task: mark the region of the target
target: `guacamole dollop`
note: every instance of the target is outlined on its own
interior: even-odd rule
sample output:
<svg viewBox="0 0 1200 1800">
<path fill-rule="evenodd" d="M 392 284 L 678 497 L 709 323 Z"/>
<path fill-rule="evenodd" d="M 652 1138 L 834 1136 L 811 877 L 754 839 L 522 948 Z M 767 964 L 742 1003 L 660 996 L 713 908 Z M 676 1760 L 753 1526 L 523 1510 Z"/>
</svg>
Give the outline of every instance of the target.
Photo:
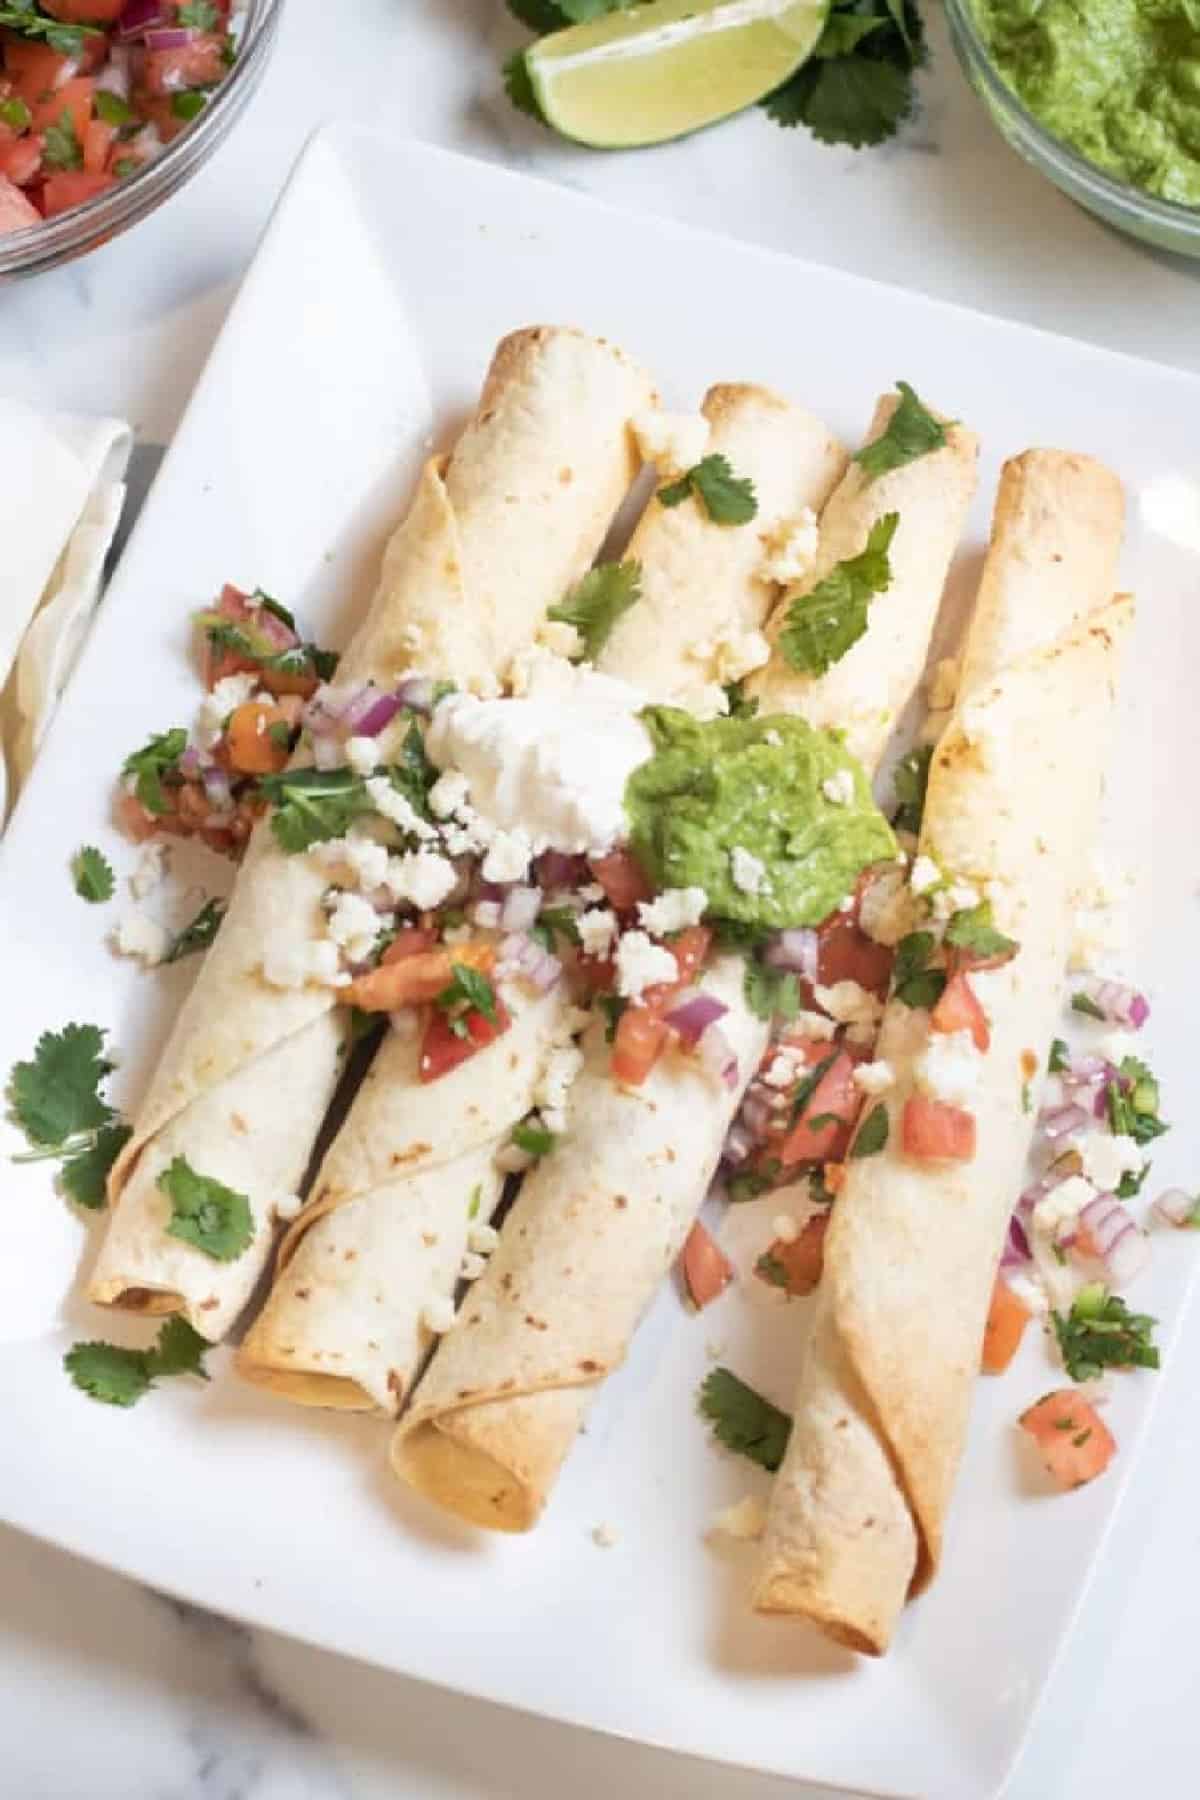
<svg viewBox="0 0 1200 1800">
<path fill-rule="evenodd" d="M 1026 106 L 1048 129 L 1106 172 L 1165 199 L 1200 207 L 1200 0 L 974 0 L 979 26 L 997 69 Z"/>
<path fill-rule="evenodd" d="M 655 755 L 632 773 L 624 792 L 633 850 L 659 887 L 704 887 L 710 916 L 771 928 L 820 923 L 852 889 L 863 868 L 896 854 L 893 833 L 875 804 L 865 772 L 834 736 L 789 716 L 725 717 L 703 722 L 676 708 L 652 705 L 640 715 L 655 745 Z M 745 858 L 733 852 L 747 853 L 762 867 L 755 891 L 748 891 Z"/>
</svg>

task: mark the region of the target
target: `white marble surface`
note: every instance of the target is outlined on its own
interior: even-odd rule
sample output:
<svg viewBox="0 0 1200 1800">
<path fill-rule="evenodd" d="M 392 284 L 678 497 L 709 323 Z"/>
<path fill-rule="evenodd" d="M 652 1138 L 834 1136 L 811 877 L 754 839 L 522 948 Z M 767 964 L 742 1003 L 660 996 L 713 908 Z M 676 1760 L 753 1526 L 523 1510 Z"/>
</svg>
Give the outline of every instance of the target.
<svg viewBox="0 0 1200 1800">
<path fill-rule="evenodd" d="M 0 293 L 0 388 L 60 406 L 126 413 L 148 446 L 168 441 L 282 179 L 309 129 L 343 113 L 528 168 L 623 203 L 687 219 L 880 278 L 1192 369 L 1200 369 L 1200 275 L 1118 238 L 1061 199 L 997 140 L 959 76 L 939 26 L 921 116 L 889 150 L 862 155 L 827 150 L 754 114 L 686 144 L 626 157 L 573 152 L 511 113 L 498 90 L 497 62 L 517 37 L 498 0 L 356 0 L 333 9 L 317 0 L 291 0 L 274 63 L 252 112 L 202 175 L 150 223 L 83 263 Z M 0 1800 L 482 1800 L 482 1796 L 598 1800 L 616 1790 L 671 1800 L 782 1800 L 787 1784 L 701 1766 L 469 1702 L 185 1609 L 31 1541 L 0 1530 Z M 1008 1800 L 1114 1800 L 1148 1784 L 1159 1800 L 1194 1795 L 1200 1736 L 1193 1644 L 1200 1529 L 1194 1496 L 1200 1465 L 1200 1426 L 1184 1392 L 1157 1416 L 1147 1457 L 1092 1590 L 1067 1666 L 1058 1672 Z M 887 331 L 887 294 L 880 293 L 880 332 Z"/>
</svg>

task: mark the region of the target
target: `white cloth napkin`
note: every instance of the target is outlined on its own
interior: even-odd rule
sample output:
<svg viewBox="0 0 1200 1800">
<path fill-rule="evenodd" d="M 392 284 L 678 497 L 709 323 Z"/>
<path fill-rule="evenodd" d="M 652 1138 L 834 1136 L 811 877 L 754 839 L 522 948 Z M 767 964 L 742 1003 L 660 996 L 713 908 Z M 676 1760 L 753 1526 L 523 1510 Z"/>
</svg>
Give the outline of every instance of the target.
<svg viewBox="0 0 1200 1800">
<path fill-rule="evenodd" d="M 124 478 L 133 444 L 131 427 L 121 420 L 40 413 L 23 403 L 0 396 L 0 743 L 0 823 L 26 776 L 86 637 L 100 593 L 104 562 L 118 525 L 125 494 Z"/>
</svg>

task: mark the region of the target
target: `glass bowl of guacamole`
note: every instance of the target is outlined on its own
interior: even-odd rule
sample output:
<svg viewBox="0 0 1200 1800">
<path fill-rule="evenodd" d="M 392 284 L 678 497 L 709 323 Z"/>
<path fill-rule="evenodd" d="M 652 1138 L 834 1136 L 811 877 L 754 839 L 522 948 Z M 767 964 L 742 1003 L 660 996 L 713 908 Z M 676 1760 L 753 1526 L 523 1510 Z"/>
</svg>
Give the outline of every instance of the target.
<svg viewBox="0 0 1200 1800">
<path fill-rule="evenodd" d="M 1113 226 L 1161 248 L 1200 258 L 1200 0 L 945 0 L 952 39 L 968 77 L 1008 142 L 1066 193 Z"/>
</svg>

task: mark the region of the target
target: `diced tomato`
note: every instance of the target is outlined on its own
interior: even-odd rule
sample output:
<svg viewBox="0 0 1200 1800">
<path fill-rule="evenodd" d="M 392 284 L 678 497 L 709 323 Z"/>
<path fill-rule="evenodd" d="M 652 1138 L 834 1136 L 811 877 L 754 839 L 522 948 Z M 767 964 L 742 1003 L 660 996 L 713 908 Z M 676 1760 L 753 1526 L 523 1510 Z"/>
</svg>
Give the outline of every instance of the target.
<svg viewBox="0 0 1200 1800">
<path fill-rule="evenodd" d="M 830 1216 L 827 1211 L 812 1215 L 795 1239 L 790 1241 L 777 1238 L 771 1244 L 757 1271 L 762 1279 L 781 1288 L 792 1297 L 804 1297 L 812 1293 L 819 1285 L 823 1269 L 824 1242 Z M 782 1269 L 784 1280 L 778 1279 Z"/>
<path fill-rule="evenodd" d="M 74 73 L 76 65 L 74 60 L 34 40 L 9 36 L 4 45 L 4 66 L 16 96 L 23 100 L 32 110 Z"/>
<path fill-rule="evenodd" d="M 4 175 L 0 175 L 0 235 L 40 223 L 40 215 L 20 188 Z"/>
<path fill-rule="evenodd" d="M 734 1277 L 733 1266 L 702 1223 L 697 1220 L 692 1226 L 682 1252 L 682 1270 L 688 1293 L 697 1309 L 701 1309 L 717 1299 Z"/>
<path fill-rule="evenodd" d="M 18 186 L 25 186 L 34 180 L 40 169 L 43 151 L 43 138 L 33 132 L 20 137 L 10 133 L 7 140 L 0 135 L 0 174 Z"/>
<path fill-rule="evenodd" d="M 977 1051 L 986 1052 L 990 1044 L 990 1029 L 987 1017 L 970 982 L 968 974 L 960 971 L 952 974 L 930 1015 L 930 1029 L 940 1033 L 969 1031 Z"/>
<path fill-rule="evenodd" d="M 366 1011 L 394 1011 L 436 999 L 453 981 L 453 965 L 457 963 L 484 972 L 490 971 L 494 960 L 494 951 L 488 943 L 478 942 L 439 948 L 391 962 L 384 961 L 376 968 L 360 976 L 339 991 L 342 1001 Z"/>
<path fill-rule="evenodd" d="M 434 929 L 407 926 L 399 929 L 395 937 L 384 952 L 380 960 L 382 965 L 389 965 L 429 951 L 437 945 L 438 935 Z"/>
<path fill-rule="evenodd" d="M 421 1047 L 419 1067 L 420 1080 L 424 1083 L 434 1082 L 495 1041 L 511 1026 L 511 1017 L 498 994 L 495 1001 L 496 1021 L 491 1023 L 481 1012 L 471 1010 L 461 1015 L 459 1021 L 465 1035 L 454 1032 L 450 1019 L 444 1011 L 435 1007 L 431 1008 Z"/>
<path fill-rule="evenodd" d="M 37 132 L 44 132 L 61 124 L 64 114 L 69 117 L 75 136 L 81 146 L 92 118 L 94 82 L 90 77 L 76 76 L 67 81 L 59 88 L 32 109 L 32 129 Z"/>
<path fill-rule="evenodd" d="M 668 1028 L 660 1014 L 642 1005 L 628 1005 L 619 1018 L 614 1039 L 611 1066 L 613 1079 L 625 1085 L 638 1086 L 644 1081 L 655 1064 L 668 1035 Z"/>
<path fill-rule="evenodd" d="M 996 1276 L 983 1339 L 981 1366 L 983 1373 L 997 1374 L 1006 1370 L 1016 1353 L 1025 1329 L 1032 1315 L 1026 1306 L 1001 1275 Z"/>
<path fill-rule="evenodd" d="M 80 170 L 59 171 L 46 179 L 42 192 L 43 216 L 50 217 L 86 202 L 114 185 L 114 178 L 106 174 L 95 174 Z"/>
<path fill-rule="evenodd" d="M 59 21 L 70 24 L 102 25 L 114 22 L 119 18 L 128 0 L 40 0 L 42 11 Z"/>
<path fill-rule="evenodd" d="M 804 1108 L 803 1114 L 789 1130 L 777 1152 L 780 1161 L 786 1169 L 801 1163 L 840 1161 L 848 1149 L 852 1129 L 862 1103 L 862 1094 L 854 1082 L 854 1059 L 844 1047 L 833 1053 L 834 1060 L 822 1076 Z"/>
<path fill-rule="evenodd" d="M 134 794 L 122 790 L 117 799 L 115 808 L 118 825 L 134 842 L 144 842 L 154 835 L 158 827 L 155 817 L 143 807 Z"/>
<path fill-rule="evenodd" d="M 92 173 L 105 171 L 116 136 L 116 128 L 99 119 L 93 119 L 88 125 L 83 138 L 83 154 L 84 168 Z"/>
<path fill-rule="evenodd" d="M 147 51 L 141 61 L 139 85 L 149 96 L 168 97 L 186 90 L 211 86 L 220 82 L 227 71 L 224 56 L 224 39 L 212 33 L 198 36 L 189 43 L 176 49 Z"/>
<path fill-rule="evenodd" d="M 1035 1441 L 1045 1467 L 1056 1483 L 1067 1490 L 1086 1484 L 1104 1472 L 1116 1450 L 1116 1440 L 1094 1407 L 1073 1390 L 1065 1389 L 1046 1394 L 1020 1416 L 1019 1424 Z"/>
<path fill-rule="evenodd" d="M 881 999 L 887 994 L 894 954 L 891 949 L 874 941 L 863 932 L 853 914 L 835 913 L 818 927 L 818 978 L 821 985 L 830 986 L 842 980 L 852 980 Z"/>
<path fill-rule="evenodd" d="M 918 1161 L 969 1161 L 974 1158 L 976 1147 L 976 1122 L 973 1114 L 950 1104 L 914 1094 L 906 1101 L 902 1117 L 901 1139 L 903 1151 Z"/>
<path fill-rule="evenodd" d="M 602 886 L 610 906 L 619 913 L 629 913 L 640 901 L 648 901 L 652 896 L 653 890 L 640 865 L 628 848 L 618 848 L 604 856 L 592 858 L 589 865 L 595 880 Z"/>
</svg>

